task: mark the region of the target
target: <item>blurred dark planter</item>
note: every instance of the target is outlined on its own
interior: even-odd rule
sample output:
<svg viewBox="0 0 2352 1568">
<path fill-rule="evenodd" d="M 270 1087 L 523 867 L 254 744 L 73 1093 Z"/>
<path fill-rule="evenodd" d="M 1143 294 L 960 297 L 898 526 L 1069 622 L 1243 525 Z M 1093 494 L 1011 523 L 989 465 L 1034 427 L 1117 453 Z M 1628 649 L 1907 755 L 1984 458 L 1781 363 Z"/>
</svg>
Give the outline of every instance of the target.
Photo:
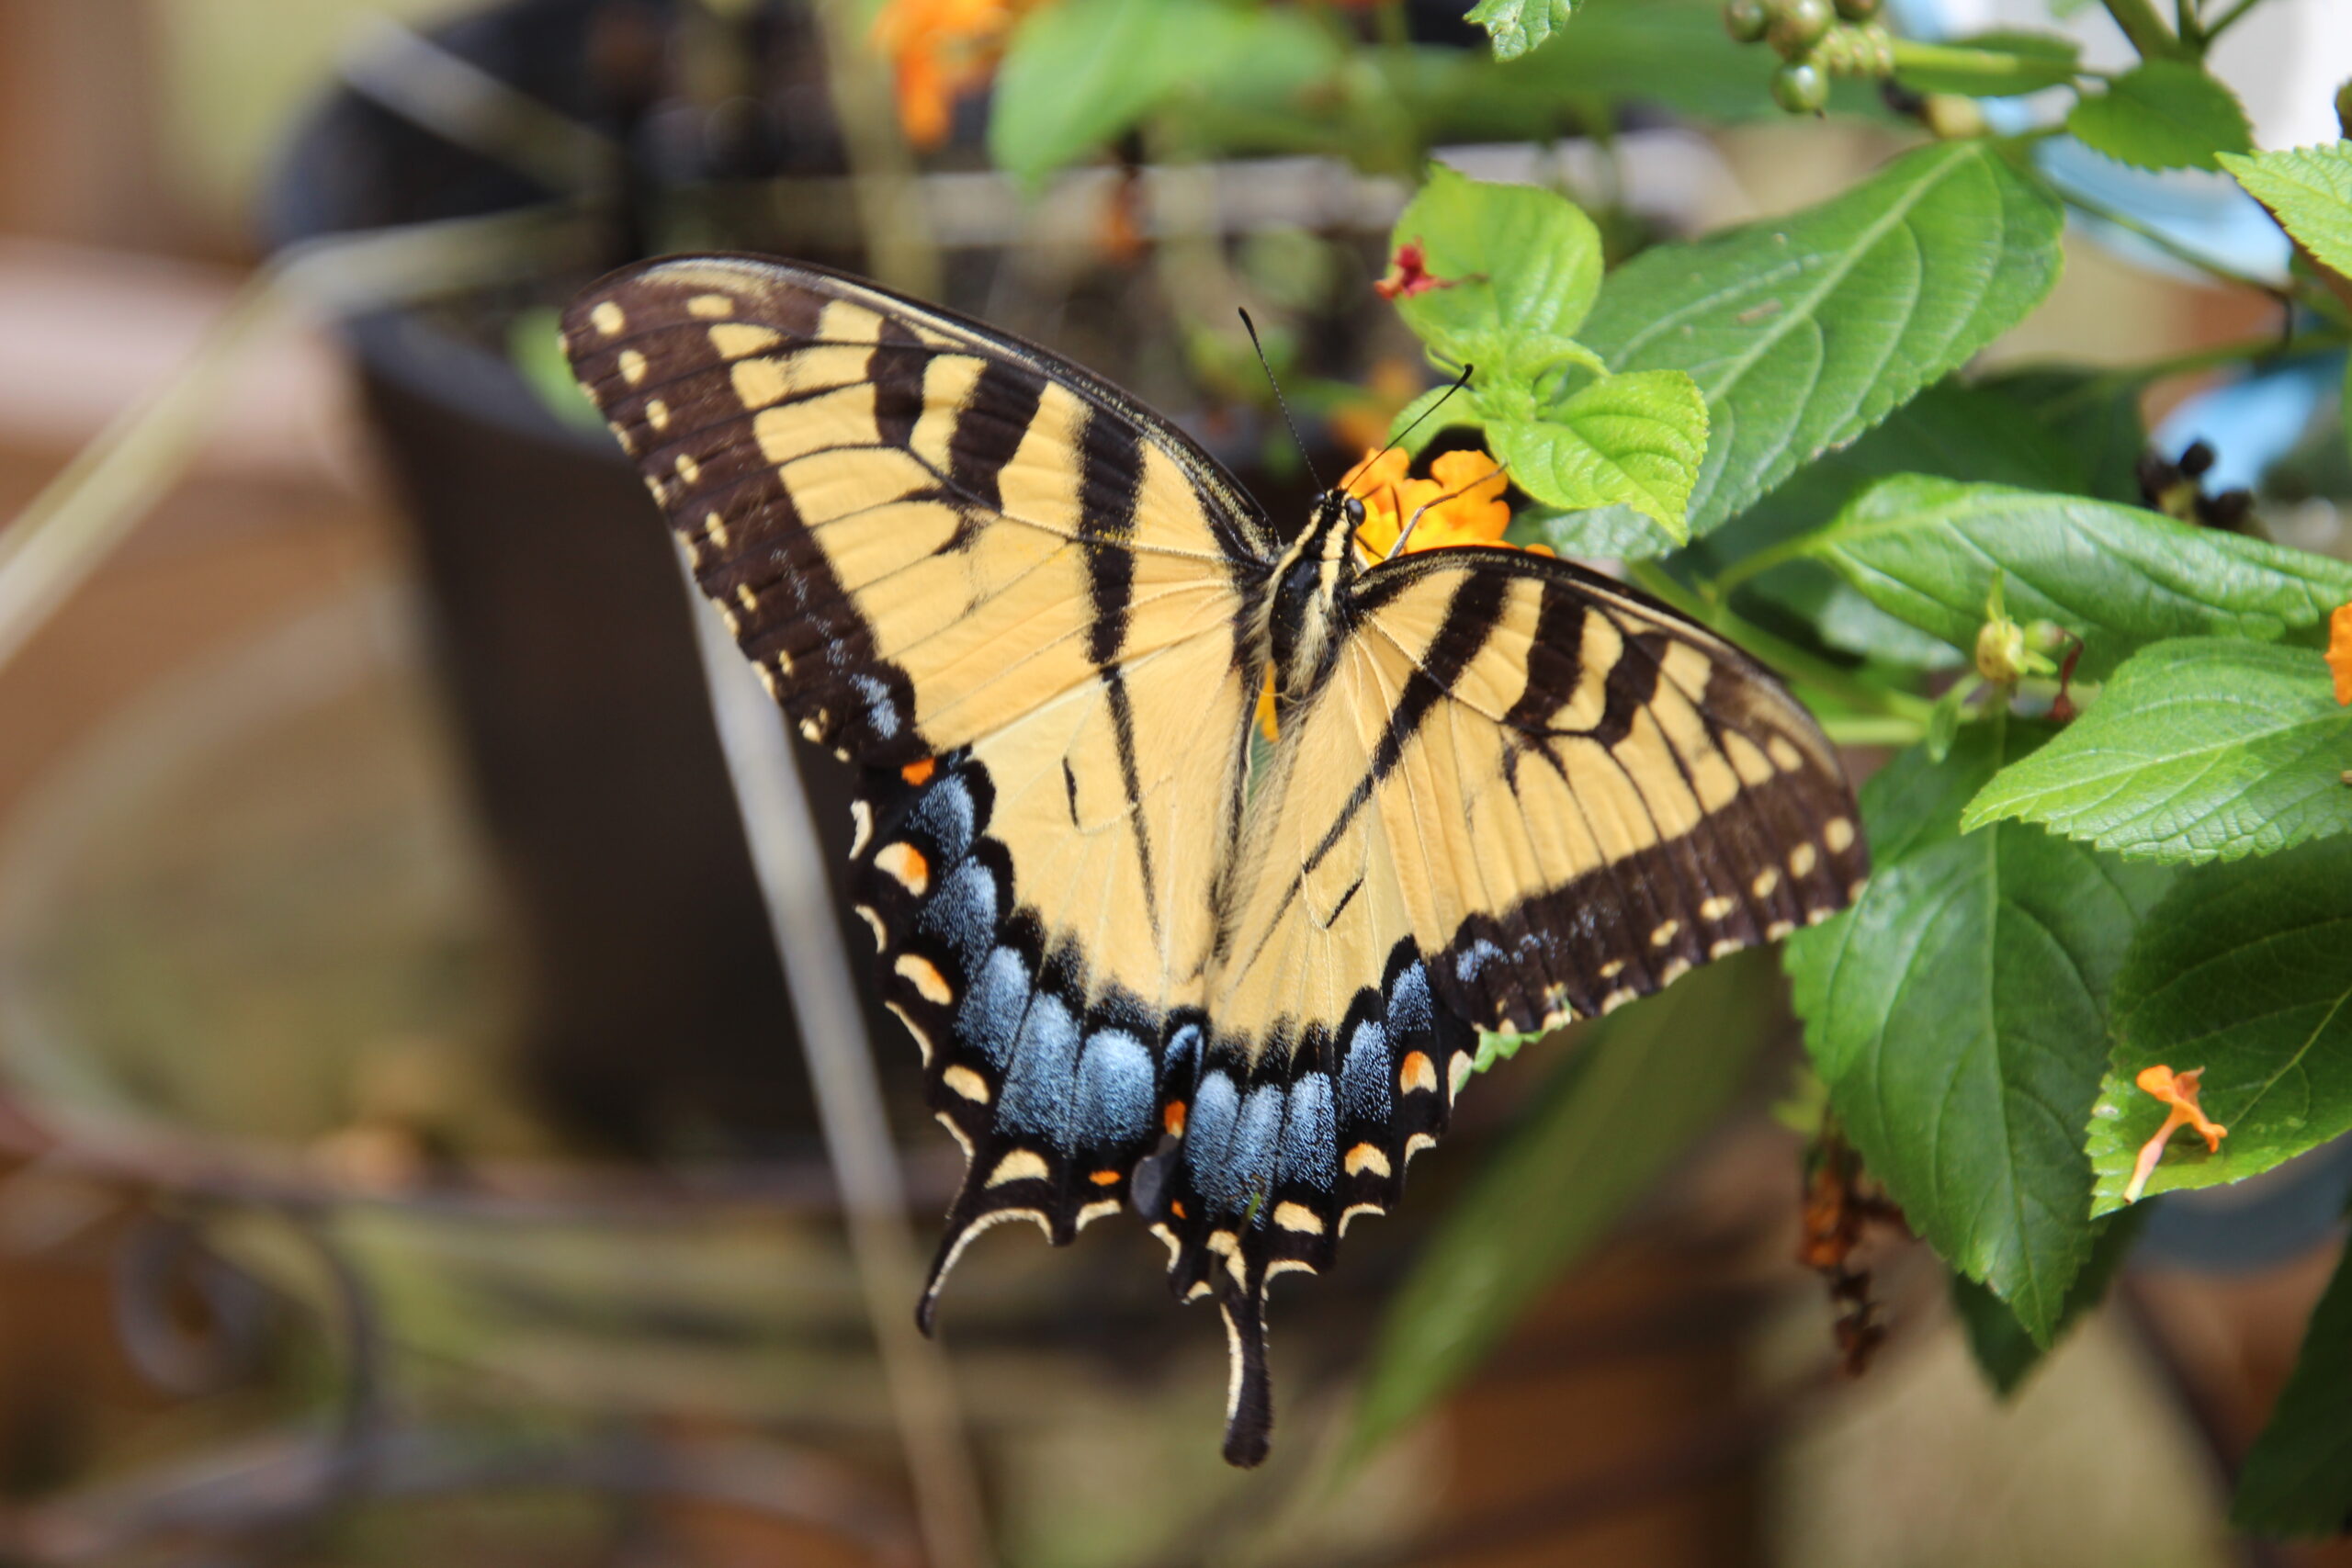
<svg viewBox="0 0 2352 1568">
<path fill-rule="evenodd" d="M 414 558 L 431 608 L 439 676 L 526 962 L 532 1010 L 523 1048 L 533 1083 L 558 1121 L 595 1142 L 640 1151 L 695 1145 L 742 1153 L 813 1128 L 791 1017 L 708 709 L 670 544 L 638 480 L 604 434 L 564 424 L 491 344 L 514 309 L 560 302 L 588 273 L 464 303 L 478 318 L 398 309 L 343 321 L 379 448 L 403 502 Z M 265 226 L 276 246 L 337 232 L 492 212 L 545 201 L 555 194 L 482 155 L 454 145 L 345 88 L 322 101 L 294 135 L 268 195 Z M 434 35 L 440 46 L 591 124 L 615 118 L 610 107 L 586 103 L 593 0 L 522 0 L 454 23 Z M 845 814 L 832 767 L 810 771 L 830 823 Z"/>
</svg>

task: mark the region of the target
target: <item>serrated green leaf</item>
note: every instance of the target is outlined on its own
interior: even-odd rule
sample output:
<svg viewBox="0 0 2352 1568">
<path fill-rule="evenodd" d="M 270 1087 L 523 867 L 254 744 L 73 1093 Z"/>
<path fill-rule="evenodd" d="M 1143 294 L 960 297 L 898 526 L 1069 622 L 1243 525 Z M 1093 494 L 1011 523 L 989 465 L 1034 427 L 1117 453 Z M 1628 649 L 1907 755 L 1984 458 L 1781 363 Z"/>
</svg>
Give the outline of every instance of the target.
<svg viewBox="0 0 2352 1568">
<path fill-rule="evenodd" d="M 1995 571 L 2004 573 L 2010 614 L 2020 622 L 2049 620 L 2084 639 L 2079 672 L 2098 680 L 2138 648 L 2174 637 L 2217 635 L 2267 640 L 2321 623 L 2335 605 L 2352 599 L 2352 564 L 2174 521 L 2154 512 L 2079 498 L 1905 475 L 1871 486 L 1825 529 L 1794 547 L 1825 561 L 1882 608 L 1962 649 L 1973 648 Z"/>
<path fill-rule="evenodd" d="M 1613 1222 L 1737 1099 L 1752 1058 L 1773 1030 L 1770 963 L 1753 950 L 1707 965 L 1661 993 L 1584 1027 L 1559 1074 L 1452 1208 L 1390 1303 L 1362 1396 L 1351 1449 L 1361 1456 L 1443 1396 L 1493 1348 L 1549 1282 L 1603 1237 Z"/>
<path fill-rule="evenodd" d="M 1955 1272 L 1951 1278 L 1951 1298 L 1980 1370 L 1997 1394 L 2005 1399 L 2015 1393 L 2047 1354 L 2007 1305 L 1983 1286 Z M 2052 1337 L 2052 1342 L 2103 1301 L 2137 1240 L 2146 1211 L 2129 1211 L 2096 1224 L 2090 1254 L 2072 1284 Z"/>
<path fill-rule="evenodd" d="M 2275 215 L 2281 226 L 2319 262 L 2342 276 L 2352 277 L 2352 143 L 2343 142 L 2254 155 L 2225 154 L 2218 161 L 2252 195 Z"/>
<path fill-rule="evenodd" d="M 1965 727 L 1940 767 L 1915 746 L 1864 785 L 1860 804 L 1879 866 L 1857 904 L 1838 919 L 1792 937 L 1784 953 L 1808 1049 L 1849 1137 L 1912 1224 L 1950 1264 L 2004 1300 L 2039 1344 L 2048 1344 L 2090 1247 L 2091 1172 L 2076 1132 L 2096 1097 L 2106 1052 L 2108 992 L 2136 920 L 2170 874 L 2161 868 L 2122 865 L 2031 827 L 2009 823 L 1962 838 L 1957 829 L 1960 808 L 2004 763 L 2030 750 L 2046 732 L 2017 721 Z"/>
<path fill-rule="evenodd" d="M 2229 88 L 2198 66 L 2182 61 L 2147 60 L 2113 81 L 2104 93 L 2079 99 L 2066 119 L 2067 131 L 2094 150 L 2132 166 L 2148 169 L 2220 168 L 2216 154 L 2250 152 L 2253 149 L 2251 128 L 2244 109 Z"/>
<path fill-rule="evenodd" d="M 1707 408 L 1690 378 L 1678 370 L 1620 375 L 1589 384 L 1537 419 L 1490 421 L 1486 427 L 1491 451 L 1507 466 L 1514 482 L 1540 503 L 1565 509 L 1624 505 L 1658 524 L 1679 542 L 1687 536 L 1683 510 L 1707 446 Z"/>
<path fill-rule="evenodd" d="M 1391 232 L 1392 254 L 1408 244 L 1422 246 L 1427 270 L 1441 286 L 1396 300 L 1399 312 L 1422 341 L 1460 361 L 1492 360 L 1500 347 L 1542 333 L 1568 339 L 1589 314 L 1601 285 L 1603 260 L 1599 230 L 1584 212 L 1560 196 L 1537 186 L 1476 181 L 1442 164 L 1432 164 L 1428 181 L 1402 210 Z M 1484 367 L 1489 376 L 1503 373 L 1504 366 L 1490 363 Z"/>
<path fill-rule="evenodd" d="M 1013 32 L 994 86 L 988 136 L 990 157 L 999 167 L 1029 181 L 1102 148 L 1163 103 L 1189 89 L 1230 91 L 1244 80 L 1258 96 L 1278 100 L 1328 77 L 1340 62 L 1337 46 L 1323 28 L 1288 8 L 1236 7 L 1211 0 L 1062 0 L 1033 10 Z"/>
<path fill-rule="evenodd" d="M 2185 871 L 2141 928 L 2116 987 L 2117 1044 L 2088 1128 L 2087 1149 L 2097 1178 L 2096 1212 L 2120 1209 L 2140 1148 L 2165 1121 L 2165 1107 L 2133 1083 L 2139 1071 L 2160 1063 L 2177 1072 L 2203 1068 L 2199 1103 L 2229 1133 L 2217 1155 L 2193 1138 L 2177 1138 L 2153 1174 L 2148 1192 L 2211 1186 L 2246 1179 L 2352 1129 L 2352 839 L 2337 836 L 2256 860 L 2207 865 Z"/>
<path fill-rule="evenodd" d="M 1690 243 L 1657 246 L 1610 276 L 1579 336 L 1620 371 L 1678 367 L 1692 374 L 1707 404 L 1714 437 L 1690 503 L 1692 532 L 1706 534 L 1811 459 L 1858 436 L 2016 322 L 2047 293 L 2060 268 L 2061 207 L 2039 183 L 2013 168 L 1989 141 L 1946 142 L 1907 152 L 1872 177 L 1822 206 Z"/>
<path fill-rule="evenodd" d="M 1490 37 L 1494 57 L 1500 61 L 1513 61 L 1545 43 L 1557 31 L 1566 27 L 1574 9 L 1574 0 L 1479 0 L 1466 14 L 1466 19 L 1486 28 Z"/>
<path fill-rule="evenodd" d="M 2352 1424 L 2345 1416 L 2352 1407 L 2352 1250 L 2346 1251 L 2309 1321 L 2296 1365 L 2242 1467 L 2229 1518 L 2233 1529 L 2269 1536 L 2303 1537 L 2342 1534 L 2352 1528 Z"/>
<path fill-rule="evenodd" d="M 2352 790 L 2342 779 L 2352 767 L 2352 709 L 2335 703 L 2327 667 L 2315 650 L 2222 638 L 2188 638 L 2151 645 L 2122 663 L 2086 714 L 2033 756 L 2005 770 L 1972 802 L 1962 818 L 1964 831 L 2004 818 L 2030 821 L 2127 857 L 2192 863 L 2271 853 L 2307 840 L 2352 830 Z"/>
</svg>

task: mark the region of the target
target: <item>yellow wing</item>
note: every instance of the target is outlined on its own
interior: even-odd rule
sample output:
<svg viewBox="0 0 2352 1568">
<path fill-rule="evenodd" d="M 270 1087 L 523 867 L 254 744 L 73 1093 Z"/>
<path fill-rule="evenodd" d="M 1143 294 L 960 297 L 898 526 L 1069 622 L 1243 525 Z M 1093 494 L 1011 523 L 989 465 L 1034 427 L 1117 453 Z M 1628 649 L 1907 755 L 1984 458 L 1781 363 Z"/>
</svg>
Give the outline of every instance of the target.
<svg viewBox="0 0 2352 1568">
<path fill-rule="evenodd" d="M 1029 1217 L 1058 1241 L 1125 1201 L 1130 1168 L 1161 1134 L 1163 1062 L 1176 1015 L 1199 1010 L 1216 934 L 1213 892 L 1235 840 L 1249 717 L 1261 677 L 1241 631 L 1271 551 L 1261 516 L 1208 457 L 1166 423 L 1075 367 L 970 322 L 815 268 L 746 258 L 696 257 L 655 263 L 608 277 L 576 301 L 565 321 L 572 364 L 684 541 L 700 582 L 802 733 L 866 769 L 855 822 L 863 915 L 875 931 L 886 996 L 924 1051 L 933 1103 L 972 1156 L 923 1306 L 966 1239 L 995 1220 Z"/>
</svg>

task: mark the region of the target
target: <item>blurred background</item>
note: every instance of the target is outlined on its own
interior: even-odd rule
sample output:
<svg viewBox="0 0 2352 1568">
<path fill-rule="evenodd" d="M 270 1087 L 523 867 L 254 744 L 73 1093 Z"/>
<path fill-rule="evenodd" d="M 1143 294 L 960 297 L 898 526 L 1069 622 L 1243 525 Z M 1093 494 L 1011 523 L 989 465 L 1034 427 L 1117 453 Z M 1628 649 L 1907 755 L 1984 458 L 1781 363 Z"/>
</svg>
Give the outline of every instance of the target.
<svg viewBox="0 0 2352 1568">
<path fill-rule="evenodd" d="M 867 42 L 871 14 L 749 0 L 0 0 L 0 1560 L 28 1563 L 858 1564 L 953 1556 L 922 1531 L 797 1032 L 738 820 L 667 539 L 560 371 L 553 313 L 576 287 L 635 254 L 723 244 L 887 272 L 1104 370 L 1204 434 L 1282 516 L 1306 494 L 1230 312 L 1250 302 L 1325 465 L 1351 457 L 1428 378 L 1369 286 L 1421 147 L 1487 176 L 1545 179 L 1594 205 L 1618 250 L 1820 200 L 1920 133 L 1863 97 L 1822 125 L 1771 112 L 1761 62 L 1728 51 L 1709 4 L 1594 0 L 1577 24 L 1671 62 L 1661 100 L 1562 88 L 1541 134 L 1475 100 L 1430 107 L 1383 153 L 1336 100 L 1321 133 L 1273 125 L 1208 142 L 1178 114 L 1064 175 L 1023 183 L 989 166 L 979 98 L 949 96 L 934 127 Z M 1796 1055 L 1776 1014 L 1658 1178 L 1595 1216 L 1576 1261 L 1489 1357 L 1366 1457 L 1345 1457 L 1356 1388 L 1394 1291 L 1497 1147 L 1556 1099 L 1573 1040 L 1523 1052 L 1465 1100 L 1461 1130 L 1336 1273 L 1275 1303 L 1278 1444 L 1262 1472 L 1217 1461 L 1225 1346 L 1213 1320 L 1167 1299 L 1157 1247 L 1118 1224 L 1050 1253 L 1023 1231 L 975 1247 L 943 1314 L 955 1398 L 946 1487 L 967 1467 L 995 1557 L 1036 1565 L 1190 1563 L 2325 1564 L 2352 1552 L 2234 1540 L 2222 1526 L 2229 1468 L 2260 1425 L 2335 1256 L 2344 1165 L 2165 1201 L 2117 1295 L 2006 1401 L 1986 1391 L 1928 1254 L 1887 1233 L 1864 1252 L 1891 1337 L 1865 1377 L 1841 1376 L 1822 1280 L 1798 1265 L 1798 1138 L 1773 1120 Z M 2134 364 L 2263 333 L 2277 309 L 2131 245 L 2075 234 L 2064 283 L 1996 358 Z M 2228 389 L 2167 381 L 2146 412 L 2167 455 L 2205 434 L 2290 543 L 2344 553 L 2348 470 L 2324 377 L 2241 440 Z M 2341 6 L 2280 0 L 2220 56 L 2268 146 L 2335 134 L 2311 116 L 2352 65 Z M 921 1248 L 957 1176 L 895 1028 L 871 1030 Z M 2113 190 L 2245 272 L 2284 265 L 2276 232 L 2204 190 Z M 1337 10 L 1397 49 L 1459 48 L 1460 5 Z M 2043 19 L 2023 5 L 1914 9 L 1923 30 Z M 821 758 L 804 771 L 832 852 L 842 852 L 844 785 Z M 1776 1005 L 1771 964 L 1728 966 L 1727 984 Z M 93 476 L 75 455 L 145 411 Z M 2075 24 L 2093 51 L 2122 48 L 2095 13 Z"/>
</svg>

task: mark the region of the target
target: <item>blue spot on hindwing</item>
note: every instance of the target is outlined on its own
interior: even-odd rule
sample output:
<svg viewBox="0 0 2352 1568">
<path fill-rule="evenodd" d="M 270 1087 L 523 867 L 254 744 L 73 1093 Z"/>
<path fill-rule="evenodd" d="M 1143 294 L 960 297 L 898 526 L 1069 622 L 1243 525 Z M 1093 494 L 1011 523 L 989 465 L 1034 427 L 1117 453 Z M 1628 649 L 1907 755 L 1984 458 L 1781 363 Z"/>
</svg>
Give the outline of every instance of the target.
<svg viewBox="0 0 2352 1568">
<path fill-rule="evenodd" d="M 918 930 L 946 942 L 955 951 L 966 974 L 978 972 L 989 954 L 998 919 L 998 893 L 994 873 L 978 860 L 967 859 L 947 874 L 923 907 L 918 919 Z"/>
<path fill-rule="evenodd" d="M 1072 1124 L 1073 1140 L 1082 1146 L 1109 1147 L 1139 1142 L 1150 1134 L 1155 1103 L 1154 1068 L 1149 1050 L 1135 1035 L 1120 1030 L 1102 1030 L 1087 1038 L 1078 1071 L 1076 1119 Z"/>
<path fill-rule="evenodd" d="M 1311 1074 L 1292 1085 L 1282 1131 L 1276 1178 L 1277 1185 L 1302 1184 L 1322 1192 L 1329 1192 L 1337 1179 L 1334 1106 L 1329 1081 L 1318 1074 Z"/>
<path fill-rule="evenodd" d="M 956 1014 L 956 1032 L 966 1042 L 983 1054 L 1000 1073 L 1005 1070 L 1012 1056 L 1014 1042 L 1033 989 L 1028 968 L 1020 953 L 1007 946 L 995 949 L 979 971 L 978 977 Z"/>
<path fill-rule="evenodd" d="M 1340 1085 L 1341 1103 L 1351 1122 L 1362 1126 L 1385 1124 L 1389 1117 L 1391 1102 L 1389 1086 L 1390 1055 L 1385 1031 L 1378 1020 L 1362 1020 L 1352 1032 L 1342 1066 Z"/>
<path fill-rule="evenodd" d="M 1213 1203 L 1223 1205 L 1226 1152 L 1233 1133 L 1239 1105 L 1239 1094 L 1231 1077 L 1219 1070 L 1204 1072 L 1188 1119 L 1183 1142 L 1185 1166 L 1195 1190 Z"/>
<path fill-rule="evenodd" d="M 1078 1023 L 1067 1003 L 1049 991 L 1035 995 L 1023 1021 L 1001 1096 L 1001 1123 L 1014 1131 L 1049 1139 L 1057 1148 L 1069 1148 L 1066 1129 L 1073 1100 L 1080 1037 Z"/>
<path fill-rule="evenodd" d="M 923 792 L 907 820 L 932 839 L 941 861 L 952 863 L 963 860 L 970 853 L 977 828 L 975 805 L 967 781 L 956 773 L 947 773 Z"/>
</svg>

